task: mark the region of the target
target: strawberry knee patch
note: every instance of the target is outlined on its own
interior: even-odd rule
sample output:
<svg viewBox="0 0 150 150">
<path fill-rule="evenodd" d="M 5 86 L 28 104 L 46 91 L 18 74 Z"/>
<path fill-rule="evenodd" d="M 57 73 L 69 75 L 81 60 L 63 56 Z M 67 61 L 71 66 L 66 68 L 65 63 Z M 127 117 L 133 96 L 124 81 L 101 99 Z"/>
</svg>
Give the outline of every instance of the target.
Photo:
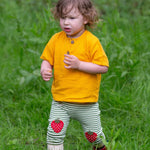
<svg viewBox="0 0 150 150">
<path fill-rule="evenodd" d="M 51 126 L 55 133 L 58 133 L 62 131 L 60 130 L 62 130 L 64 125 L 63 121 L 62 121 L 58 119 L 57 119 L 53 121 L 52 120 Z"/>
<path fill-rule="evenodd" d="M 87 131 L 89 132 L 85 132 L 85 135 L 88 141 L 92 143 L 95 141 L 96 141 L 97 137 L 97 134 L 95 132 Z"/>
</svg>

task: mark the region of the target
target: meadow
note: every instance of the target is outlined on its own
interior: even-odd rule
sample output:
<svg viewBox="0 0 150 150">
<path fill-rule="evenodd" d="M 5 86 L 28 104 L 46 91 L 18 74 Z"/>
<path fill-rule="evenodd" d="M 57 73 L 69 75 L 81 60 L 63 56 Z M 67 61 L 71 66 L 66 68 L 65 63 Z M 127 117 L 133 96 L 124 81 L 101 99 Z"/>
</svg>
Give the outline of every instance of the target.
<svg viewBox="0 0 150 150">
<path fill-rule="evenodd" d="M 40 74 L 40 67 L 41 63 L 40 56 L 46 44 L 51 36 L 55 33 L 60 31 L 59 25 L 54 19 L 50 11 L 53 4 L 54 0 L 6 0 L 1 0 L 0 5 L 0 93 L 0 150 L 46 150 L 46 135 L 52 96 L 50 92 L 52 81 L 46 82 L 43 81 Z M 102 76 L 99 101 L 101 112 L 101 119 L 103 128 L 107 141 L 104 141 L 109 150 L 150 150 L 150 69 L 149 65 L 150 61 L 150 4 L 150 0 L 131 0 L 128 2 L 125 0 L 94 0 L 100 15 L 100 21 L 96 28 L 91 30 L 100 40 L 109 59 L 110 66 L 108 72 Z M 85 138 L 80 125 L 77 121 L 71 120 L 68 129 L 64 145 L 66 150 L 88 150 L 93 149 L 91 145 Z"/>
</svg>

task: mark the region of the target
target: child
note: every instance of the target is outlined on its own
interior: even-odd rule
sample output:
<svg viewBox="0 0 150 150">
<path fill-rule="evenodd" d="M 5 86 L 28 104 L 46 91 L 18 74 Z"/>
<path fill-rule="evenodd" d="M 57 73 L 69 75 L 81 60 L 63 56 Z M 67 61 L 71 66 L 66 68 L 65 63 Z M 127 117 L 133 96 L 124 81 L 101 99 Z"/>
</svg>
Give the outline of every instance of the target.
<svg viewBox="0 0 150 150">
<path fill-rule="evenodd" d="M 58 33 L 51 37 L 44 50 L 40 58 L 44 60 L 41 65 L 41 73 L 43 80 L 48 81 L 53 77 L 52 90 L 51 88 L 53 99 L 51 109 L 47 134 L 47 138 L 48 150 L 63 150 L 63 144 L 66 131 L 70 118 L 78 120 L 81 124 L 83 128 L 86 137 L 89 142 L 93 143 L 93 150 L 106 150 L 106 148 L 102 141 L 100 137 L 104 137 L 102 130 L 100 119 L 100 113 L 98 101 L 99 91 L 101 78 L 101 74 L 108 72 L 108 66 L 109 66 L 107 57 L 97 37 L 95 37 L 92 33 L 88 31 L 86 27 L 94 24 L 98 20 L 97 13 L 95 9 L 90 0 L 59 0 L 55 8 L 54 13 L 55 18 L 59 19 L 60 25 L 62 31 Z M 52 73 L 52 69 L 54 69 L 54 78 Z"/>
</svg>

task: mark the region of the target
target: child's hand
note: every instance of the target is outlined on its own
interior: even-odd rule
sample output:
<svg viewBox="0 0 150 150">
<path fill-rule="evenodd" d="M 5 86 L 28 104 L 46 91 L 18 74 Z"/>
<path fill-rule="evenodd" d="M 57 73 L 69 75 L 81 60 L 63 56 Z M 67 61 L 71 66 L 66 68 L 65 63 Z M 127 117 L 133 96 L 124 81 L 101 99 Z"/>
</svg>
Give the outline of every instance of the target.
<svg viewBox="0 0 150 150">
<path fill-rule="evenodd" d="M 80 61 L 76 56 L 72 55 L 65 54 L 64 57 L 65 55 L 64 62 L 66 65 L 64 67 L 67 69 L 78 69 L 80 64 Z"/>
<path fill-rule="evenodd" d="M 41 71 L 41 75 L 44 81 L 49 81 L 52 76 L 53 78 L 52 74 L 52 70 L 50 69 L 46 69 Z"/>
<path fill-rule="evenodd" d="M 41 75 L 43 79 L 43 80 L 48 81 L 49 81 L 52 76 L 52 70 L 53 66 L 51 65 L 50 64 L 47 60 L 43 60 L 42 64 L 41 65 Z"/>
</svg>

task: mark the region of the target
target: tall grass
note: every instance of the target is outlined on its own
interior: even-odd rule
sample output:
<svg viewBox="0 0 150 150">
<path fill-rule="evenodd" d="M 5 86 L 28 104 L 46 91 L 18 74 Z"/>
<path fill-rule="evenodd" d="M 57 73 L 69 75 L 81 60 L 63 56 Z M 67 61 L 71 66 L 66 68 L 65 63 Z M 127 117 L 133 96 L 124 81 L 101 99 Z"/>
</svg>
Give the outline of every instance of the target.
<svg viewBox="0 0 150 150">
<path fill-rule="evenodd" d="M 48 123 L 49 112 L 51 103 L 51 97 L 50 89 L 52 81 L 45 83 L 40 76 L 40 67 L 41 61 L 39 58 L 43 50 L 45 45 L 51 36 L 56 32 L 60 31 L 58 24 L 54 20 L 50 11 L 53 1 L 44 0 L 40 1 L 29 0 L 25 1 L 13 0 L 14 1 L 1 0 L 0 7 L 0 58 L 0 67 L 1 71 L 0 76 L 0 149 L 5 150 L 42 150 L 46 149 L 46 134 Z M 96 29 L 92 31 L 100 40 L 109 58 L 110 66 L 108 73 L 102 76 L 102 81 L 101 85 L 99 102 L 100 104 L 102 125 L 107 139 L 106 146 L 111 150 L 147 150 L 150 146 L 150 139 L 149 141 L 150 130 L 149 126 L 150 122 L 150 93 L 150 69 L 149 65 L 150 61 L 150 54 L 149 50 L 150 44 L 149 23 L 150 25 L 149 17 L 150 13 L 149 4 L 149 0 L 131 0 L 131 2 L 114 0 L 104 0 L 98 1 L 94 0 L 101 15 L 101 20 Z M 80 125 L 77 121 L 71 120 L 67 133 L 64 145 L 66 150 L 88 150 L 92 149 L 91 144 L 86 141 Z"/>
</svg>

